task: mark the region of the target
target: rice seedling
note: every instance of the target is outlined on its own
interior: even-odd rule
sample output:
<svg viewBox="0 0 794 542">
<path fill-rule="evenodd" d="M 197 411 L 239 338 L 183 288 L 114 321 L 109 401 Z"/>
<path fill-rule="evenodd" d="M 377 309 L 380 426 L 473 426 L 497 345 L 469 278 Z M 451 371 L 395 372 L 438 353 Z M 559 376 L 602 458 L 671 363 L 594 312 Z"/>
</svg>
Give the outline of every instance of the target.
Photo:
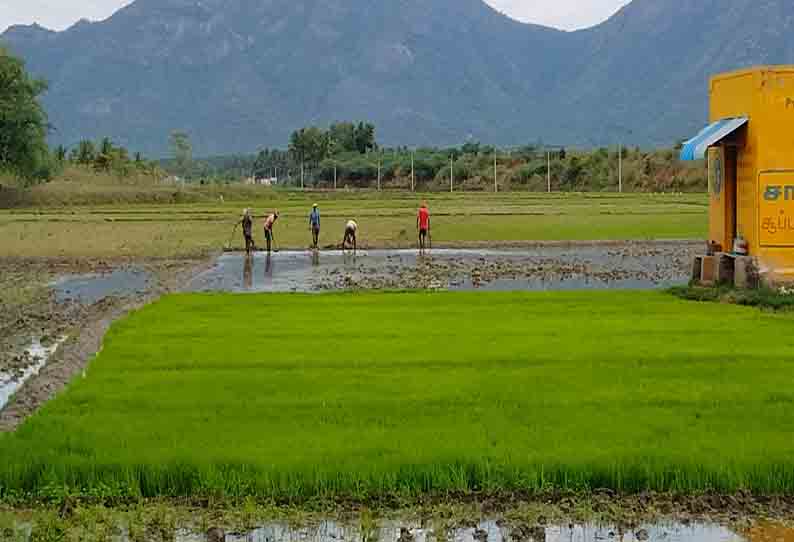
<svg viewBox="0 0 794 542">
<path fill-rule="evenodd" d="M 168 297 L 116 324 L 85 375 L 12 434 L 0 436 L 0 493 L 51 495 L 58 488 L 71 494 L 143 497 L 213 496 L 266 498 L 289 502 L 337 498 L 376 499 L 388 496 L 408 499 L 432 493 L 610 489 L 629 493 L 650 490 L 684 492 L 750 490 L 765 494 L 794 492 L 794 395 L 786 387 L 794 375 L 794 341 L 791 314 L 763 312 L 749 307 L 689 302 L 661 292 L 558 292 L 526 294 L 442 294 L 404 293 L 309 295 L 181 295 Z"/>
</svg>

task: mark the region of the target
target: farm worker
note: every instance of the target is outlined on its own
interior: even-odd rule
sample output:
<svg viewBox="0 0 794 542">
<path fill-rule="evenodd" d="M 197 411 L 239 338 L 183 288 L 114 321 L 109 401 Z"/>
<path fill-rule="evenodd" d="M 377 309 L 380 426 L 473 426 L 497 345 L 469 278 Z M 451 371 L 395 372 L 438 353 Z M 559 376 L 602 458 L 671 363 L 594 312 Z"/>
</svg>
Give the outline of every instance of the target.
<svg viewBox="0 0 794 542">
<path fill-rule="evenodd" d="M 268 215 L 264 223 L 264 230 L 267 248 L 267 252 L 270 253 L 271 251 L 271 244 L 274 239 L 273 227 L 279 216 L 278 210 L 275 210 L 272 214 Z"/>
<path fill-rule="evenodd" d="M 253 239 L 253 235 L 252 231 L 253 225 L 253 221 L 251 217 L 250 209 L 246 208 L 243 213 L 243 216 L 241 221 L 245 244 L 246 249 L 246 253 L 250 255 L 250 254 L 255 247 Z"/>
<path fill-rule="evenodd" d="M 425 250 L 427 238 L 430 230 L 430 213 L 426 203 L 424 201 L 418 211 L 417 220 L 417 228 L 419 235 L 419 243 L 421 252 Z"/>
<path fill-rule="evenodd" d="M 345 228 L 345 232 L 342 244 L 342 248 L 345 249 L 349 246 L 352 246 L 354 252 L 357 248 L 357 234 L 358 226 L 356 221 L 351 219 L 347 223 Z"/>
<path fill-rule="evenodd" d="M 313 248 L 317 249 L 318 247 L 321 222 L 319 210 L 317 204 L 315 203 L 311 212 L 309 219 L 311 229 L 313 237 Z"/>
</svg>

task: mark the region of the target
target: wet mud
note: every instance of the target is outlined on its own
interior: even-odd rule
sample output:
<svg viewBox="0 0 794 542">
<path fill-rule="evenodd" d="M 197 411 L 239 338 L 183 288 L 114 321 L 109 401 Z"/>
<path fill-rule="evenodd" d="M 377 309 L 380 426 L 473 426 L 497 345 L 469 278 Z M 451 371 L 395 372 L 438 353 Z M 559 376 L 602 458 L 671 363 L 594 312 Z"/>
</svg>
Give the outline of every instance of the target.
<svg viewBox="0 0 794 542">
<path fill-rule="evenodd" d="M 267 542 L 286 541 L 331 542 L 428 542 L 433 541 L 472 542 L 592 542 L 612 540 L 626 542 L 642 541 L 661 542 L 725 542 L 742 541 L 747 539 L 725 527 L 708 524 L 693 524 L 686 526 L 674 523 L 663 525 L 642 525 L 633 530 L 626 531 L 614 525 L 574 524 L 525 526 L 527 525 L 510 526 L 499 520 L 485 520 L 464 527 L 446 528 L 427 524 L 393 521 L 368 528 L 343 524 L 335 521 L 324 521 L 315 526 L 297 527 L 282 523 L 274 523 L 245 532 L 226 532 L 221 529 L 204 535 L 183 530 L 175 539 L 181 541 Z"/>
<path fill-rule="evenodd" d="M 105 539 L 126 542 L 152 541 L 199 542 L 496 542 L 589 542 L 610 541 L 633 542 L 784 542 L 794 539 L 794 532 L 785 522 L 773 520 L 747 520 L 745 525 L 730 524 L 722 521 L 660 518 L 632 523 L 609 520 L 580 521 L 545 517 L 538 507 L 510 509 L 501 514 L 480 516 L 470 509 L 471 516 L 450 516 L 444 508 L 427 515 L 409 512 L 377 516 L 367 511 L 344 515 L 313 516 L 294 511 L 290 518 L 260 519 L 247 505 L 225 512 L 181 510 L 157 505 L 150 508 L 126 509 L 77 509 L 55 516 L 49 511 L 27 514 L 17 511 L 0 526 L 0 532 L 14 540 L 39 540 L 42 532 L 78 533 L 81 539 Z"/>
<path fill-rule="evenodd" d="M 405 289 L 511 291 L 573 290 L 580 289 L 652 289 L 687 283 L 689 276 L 691 259 L 701 246 L 694 243 L 642 243 L 559 245 L 503 249 L 438 249 L 420 253 L 415 250 L 378 250 L 351 252 L 329 251 L 293 251 L 268 254 L 258 253 L 249 258 L 239 253 L 228 253 L 221 256 L 213 267 L 195 278 L 186 287 L 192 291 L 264 292 L 319 292 L 333 290 Z"/>
<path fill-rule="evenodd" d="M 56 339 L 46 338 L 43 344 L 41 339 L 33 341 L 31 345 L 20 353 L 9 357 L 11 362 L 4 370 L 0 370 L 0 409 L 6 406 L 12 396 L 24 385 L 26 381 L 38 374 L 61 344 L 65 341 L 66 337 L 60 337 Z"/>
<path fill-rule="evenodd" d="M 159 261 L 134 263 L 97 260 L 10 260 L 0 261 L 0 287 L 16 294 L 0 300 L 0 432 L 13 430 L 82 371 L 88 361 L 100 348 L 103 337 L 112 322 L 134 309 L 143 306 L 165 293 L 179 289 L 188 279 L 207 266 L 207 260 Z"/>
</svg>

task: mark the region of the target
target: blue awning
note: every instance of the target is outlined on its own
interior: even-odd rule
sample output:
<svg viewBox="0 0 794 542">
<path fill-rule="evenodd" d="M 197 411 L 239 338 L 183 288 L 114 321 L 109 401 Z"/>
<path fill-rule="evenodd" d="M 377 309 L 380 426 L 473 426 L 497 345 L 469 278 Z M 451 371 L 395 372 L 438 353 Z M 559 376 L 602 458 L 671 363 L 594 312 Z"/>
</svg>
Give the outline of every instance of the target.
<svg viewBox="0 0 794 542">
<path fill-rule="evenodd" d="M 689 161 L 704 159 L 708 148 L 714 145 L 743 126 L 747 124 L 749 120 L 746 116 L 734 118 L 723 119 L 712 124 L 703 129 L 699 134 L 685 143 L 680 156 L 680 160 Z"/>
</svg>

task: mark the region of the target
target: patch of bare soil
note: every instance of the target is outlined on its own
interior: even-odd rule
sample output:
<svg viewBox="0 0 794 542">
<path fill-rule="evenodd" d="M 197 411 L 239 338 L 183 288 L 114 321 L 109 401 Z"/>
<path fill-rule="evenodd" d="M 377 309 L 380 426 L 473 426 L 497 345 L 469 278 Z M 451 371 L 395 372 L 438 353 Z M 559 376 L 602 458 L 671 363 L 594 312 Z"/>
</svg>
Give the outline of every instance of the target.
<svg viewBox="0 0 794 542">
<path fill-rule="evenodd" d="M 145 292 L 123 297 L 105 297 L 88 306 L 75 301 L 58 302 L 53 290 L 47 286 L 54 278 L 63 275 L 104 274 L 131 263 L 100 260 L 40 260 L 4 259 L 0 264 L 0 287 L 13 294 L 4 297 L 0 305 L 0 372 L 13 376 L 19 376 L 36 361 L 23 351 L 33 341 L 40 341 L 44 346 L 59 337 L 67 338 L 55 352 L 38 374 L 24 383 L 0 413 L 0 432 L 13 431 L 28 417 L 65 387 L 70 380 L 81 373 L 88 362 L 100 349 L 104 335 L 115 320 L 171 291 L 176 291 L 190 276 L 209 265 L 209 260 L 163 261 L 134 262 L 135 267 L 149 273 L 152 278 Z"/>
</svg>

